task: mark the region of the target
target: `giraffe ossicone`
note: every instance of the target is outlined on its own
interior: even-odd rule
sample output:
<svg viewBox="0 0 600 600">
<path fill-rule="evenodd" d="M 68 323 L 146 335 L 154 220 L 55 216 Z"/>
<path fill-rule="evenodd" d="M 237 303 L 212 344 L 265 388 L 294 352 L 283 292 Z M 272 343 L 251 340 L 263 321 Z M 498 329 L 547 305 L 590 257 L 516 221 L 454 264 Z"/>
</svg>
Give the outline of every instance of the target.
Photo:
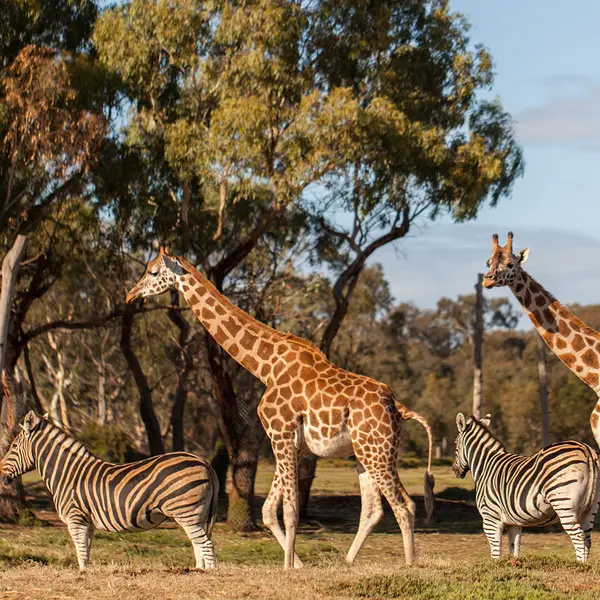
<svg viewBox="0 0 600 600">
<path fill-rule="evenodd" d="M 359 528 L 347 557 L 348 562 L 353 562 L 366 538 L 382 517 L 381 493 L 385 496 L 393 510 L 402 533 L 406 563 L 412 563 L 414 555 L 414 522 L 415 506 L 399 479 L 397 465 L 402 420 L 414 419 L 425 427 L 429 441 L 429 458 L 425 484 L 425 497 L 428 520 L 433 510 L 433 478 L 431 474 L 432 435 L 425 418 L 399 404 L 388 386 L 365 376 L 351 373 L 334 365 L 308 341 L 274 329 L 258 321 L 233 304 L 203 275 L 181 257 L 171 256 L 161 246 L 157 258 L 149 262 L 142 277 L 127 294 L 127 302 L 177 289 L 183 296 L 193 312 L 217 343 L 235 360 L 263 382 L 266 388 L 258 408 L 260 419 L 270 439 L 276 461 L 276 468 L 271 489 L 263 507 L 263 520 L 285 551 L 285 568 L 302 565 L 294 550 L 298 517 L 297 471 L 299 458 L 310 451 L 320 456 L 345 458 L 353 454 L 357 457 L 362 505 Z M 284 533 L 277 518 L 277 508 L 283 500 Z"/>
<path fill-rule="evenodd" d="M 600 396 L 600 333 L 587 326 L 530 276 L 522 267 L 529 255 L 529 249 L 522 250 L 515 255 L 513 251 L 513 233 L 509 231 L 506 246 L 499 246 L 497 233 L 492 236 L 492 254 L 487 262 L 488 271 L 484 276 L 483 285 L 488 288 L 508 286 L 524 309 L 535 328 L 547 345 L 568 368 Z M 600 447 L 600 399 L 596 404 L 590 418 L 591 427 L 596 442 Z"/>
</svg>

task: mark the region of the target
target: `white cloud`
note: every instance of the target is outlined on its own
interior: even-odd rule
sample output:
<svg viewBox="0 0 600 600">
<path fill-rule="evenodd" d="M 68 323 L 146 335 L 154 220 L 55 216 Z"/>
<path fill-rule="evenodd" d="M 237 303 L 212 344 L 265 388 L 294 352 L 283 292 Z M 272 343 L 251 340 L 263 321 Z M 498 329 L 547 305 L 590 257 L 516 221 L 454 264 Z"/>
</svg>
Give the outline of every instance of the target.
<svg viewBox="0 0 600 600">
<path fill-rule="evenodd" d="M 600 140 L 600 82 L 586 77 L 573 75 L 556 75 L 538 79 L 538 83 L 546 90 L 546 100 L 541 105 L 524 109 L 514 115 L 517 135 L 520 141 L 525 144 L 556 143 L 577 143 L 580 149 L 597 151 L 595 142 Z"/>
<path fill-rule="evenodd" d="M 459 225 L 433 225 L 413 238 L 406 238 L 398 245 L 399 253 L 391 246 L 384 247 L 375 254 L 371 262 L 381 263 L 396 301 L 410 301 L 421 307 L 434 307 L 438 299 L 444 296 L 452 298 L 472 292 L 478 273 L 486 271 L 486 262 L 491 252 L 491 237 L 494 232 L 499 234 L 501 244 L 505 241 L 507 232 L 488 225 L 478 224 Z M 528 272 L 563 303 L 600 304 L 600 266 L 596 260 L 600 253 L 600 240 L 574 232 L 529 228 L 515 231 L 514 252 L 527 246 L 532 250 L 526 268 Z M 492 297 L 513 297 L 508 289 L 500 288 L 484 292 Z M 527 326 L 523 319 L 520 326 Z"/>
</svg>

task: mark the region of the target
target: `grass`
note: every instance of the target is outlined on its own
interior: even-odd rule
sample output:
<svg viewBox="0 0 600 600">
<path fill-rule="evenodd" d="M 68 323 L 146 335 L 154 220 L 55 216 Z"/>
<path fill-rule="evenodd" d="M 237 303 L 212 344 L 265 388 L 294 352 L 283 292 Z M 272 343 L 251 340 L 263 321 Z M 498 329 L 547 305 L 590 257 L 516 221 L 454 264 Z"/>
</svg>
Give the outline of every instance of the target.
<svg viewBox="0 0 600 600">
<path fill-rule="evenodd" d="M 38 477 L 25 477 L 27 494 L 35 513 L 47 526 L 5 526 L 0 529 L 0 598 L 67 598 L 88 599 L 207 598 L 294 599 L 336 600 L 362 598 L 400 598 L 410 600 L 500 599 L 549 600 L 572 598 L 591 599 L 600 597 L 600 552 L 592 552 L 592 562 L 584 566 L 575 563 L 571 543 L 560 528 L 544 529 L 541 533 L 525 532 L 522 543 L 523 559 L 491 561 L 488 546 L 481 529 L 481 521 L 473 505 L 462 500 L 471 498 L 472 480 L 457 481 L 447 466 L 435 467 L 436 492 L 447 500 L 438 500 L 436 522 L 429 527 L 418 521 L 416 529 L 417 562 L 412 568 L 404 565 L 401 537 L 389 509 L 374 534 L 369 537 L 354 566 L 346 566 L 344 559 L 358 525 L 360 501 L 356 476 L 352 461 L 323 461 L 319 464 L 311 507 L 311 518 L 300 526 L 297 548 L 306 568 L 285 573 L 281 568 L 283 553 L 271 535 L 263 529 L 246 535 L 233 535 L 221 521 L 213 533 L 220 567 L 214 572 L 195 572 L 192 548 L 182 531 L 171 525 L 141 534 L 95 533 L 91 557 L 93 566 L 82 576 L 77 570 L 74 550 L 65 528 L 58 522 Z M 402 468 L 400 477 L 422 513 L 423 468 Z M 256 490 L 262 501 L 268 490 L 273 470 L 269 463 L 260 464 Z"/>
</svg>

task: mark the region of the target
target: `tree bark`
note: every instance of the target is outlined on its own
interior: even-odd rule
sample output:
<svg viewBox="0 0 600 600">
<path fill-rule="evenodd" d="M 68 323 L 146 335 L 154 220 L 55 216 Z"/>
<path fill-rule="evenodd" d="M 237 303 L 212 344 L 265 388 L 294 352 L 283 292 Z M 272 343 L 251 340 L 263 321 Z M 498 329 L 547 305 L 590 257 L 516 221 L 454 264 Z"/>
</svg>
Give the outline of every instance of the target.
<svg viewBox="0 0 600 600">
<path fill-rule="evenodd" d="M 178 327 L 179 331 L 178 341 L 180 356 L 179 370 L 171 416 L 172 451 L 184 451 L 185 447 L 184 434 L 184 419 L 185 405 L 187 397 L 187 384 L 189 375 L 193 368 L 193 359 L 187 349 L 190 327 L 186 319 L 175 308 L 169 308 L 168 315 L 171 321 Z M 178 305 L 179 301 L 179 295 L 175 289 L 171 295 L 173 307 Z"/>
<path fill-rule="evenodd" d="M 22 258 L 24 256 L 27 239 L 25 236 L 18 235 L 13 245 L 5 257 L 2 264 L 2 285 L 0 293 L 0 373 L 3 373 L 6 359 L 7 343 L 8 334 L 11 317 L 11 311 L 17 278 Z"/>
<path fill-rule="evenodd" d="M 482 360 L 483 324 L 483 298 L 482 289 L 483 274 L 478 274 L 477 284 L 475 285 L 476 297 L 474 323 L 473 346 L 474 344 L 474 372 L 473 395 L 473 415 L 479 420 L 482 415 L 482 387 L 483 383 Z"/>
<path fill-rule="evenodd" d="M 255 499 L 254 488 L 261 441 L 264 435 L 257 435 L 257 428 L 263 429 L 260 423 L 255 423 L 253 427 L 247 427 L 245 432 L 236 441 L 235 447 L 231 450 L 232 484 L 229 496 L 228 523 L 233 530 L 243 532 L 251 531 L 256 528 Z"/>
<path fill-rule="evenodd" d="M 11 374 L 13 367 L 11 357 L 7 359 L 8 335 L 11 324 L 11 313 L 15 288 L 21 261 L 24 255 L 27 240 L 25 236 L 19 235 L 4 259 L 2 265 L 2 287 L 0 293 L 0 371 L 2 382 L 0 413 L 0 456 L 4 456 L 12 440 L 17 433 L 18 425 L 24 414 L 24 404 L 22 395 L 15 393 L 14 384 Z M 0 481 L 0 522 L 17 522 L 24 506 L 24 496 L 21 479 L 19 478 L 6 485 Z"/>
<path fill-rule="evenodd" d="M 146 430 L 149 450 L 152 456 L 164 453 L 164 446 L 159 423 L 154 410 L 152 399 L 152 391 L 149 385 L 140 363 L 132 347 L 131 343 L 132 331 L 134 320 L 135 305 L 127 305 L 124 310 L 122 321 L 122 326 L 120 344 L 121 350 L 132 373 L 137 387 L 140 399 L 140 414 Z"/>
<path fill-rule="evenodd" d="M 539 393 L 541 417 L 541 424 L 542 444 L 544 448 L 550 444 L 549 411 L 547 381 L 547 369 L 545 343 L 539 334 L 535 333 L 536 337 L 538 353 L 538 367 Z"/>
</svg>

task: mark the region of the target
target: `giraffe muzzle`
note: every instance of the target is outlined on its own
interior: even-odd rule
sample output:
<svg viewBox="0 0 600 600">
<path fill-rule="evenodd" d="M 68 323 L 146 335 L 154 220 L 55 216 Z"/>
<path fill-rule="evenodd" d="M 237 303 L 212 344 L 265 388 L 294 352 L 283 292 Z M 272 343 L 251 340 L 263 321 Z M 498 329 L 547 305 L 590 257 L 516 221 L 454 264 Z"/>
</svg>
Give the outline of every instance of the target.
<svg viewBox="0 0 600 600">
<path fill-rule="evenodd" d="M 126 303 L 131 303 L 138 299 L 140 295 L 138 288 L 137 287 L 137 286 L 133 288 L 126 294 Z"/>
</svg>

